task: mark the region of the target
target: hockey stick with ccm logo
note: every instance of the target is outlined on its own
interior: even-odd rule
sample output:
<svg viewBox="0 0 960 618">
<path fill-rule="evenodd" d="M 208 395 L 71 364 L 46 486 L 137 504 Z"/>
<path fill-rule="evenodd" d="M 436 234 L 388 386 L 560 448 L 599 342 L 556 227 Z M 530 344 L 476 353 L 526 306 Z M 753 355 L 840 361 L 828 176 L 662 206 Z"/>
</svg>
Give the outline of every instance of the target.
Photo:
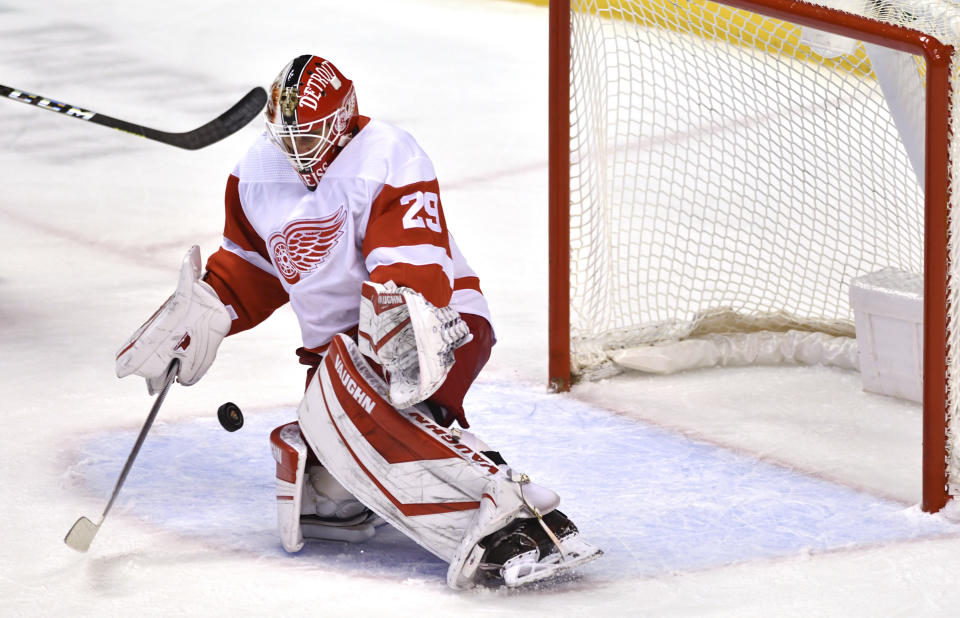
<svg viewBox="0 0 960 618">
<path fill-rule="evenodd" d="M 176 133 L 161 131 L 108 116 L 35 94 L 0 84 L 0 95 L 8 99 L 25 103 L 38 107 L 149 139 L 189 150 L 195 150 L 208 146 L 233 134 L 245 126 L 259 114 L 266 104 L 267 96 L 265 90 L 260 87 L 254 88 L 228 110 L 215 119 L 204 125 L 191 131 Z"/>
<path fill-rule="evenodd" d="M 95 524 L 86 517 L 79 518 L 66 535 L 63 541 L 71 548 L 80 552 L 86 552 L 111 508 L 153 423 L 170 387 L 177 376 L 180 363 L 179 359 L 174 359 L 170 364 L 167 370 L 167 375 L 163 386 L 156 398 L 143 427 L 125 464 L 111 496 L 100 518 L 99 522 Z"/>
</svg>

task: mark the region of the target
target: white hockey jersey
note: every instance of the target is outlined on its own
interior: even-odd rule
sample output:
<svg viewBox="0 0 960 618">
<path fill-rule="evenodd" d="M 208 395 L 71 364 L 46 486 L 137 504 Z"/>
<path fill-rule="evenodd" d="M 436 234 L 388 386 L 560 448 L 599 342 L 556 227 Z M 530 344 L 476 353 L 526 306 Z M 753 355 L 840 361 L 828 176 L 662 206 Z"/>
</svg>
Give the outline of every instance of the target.
<svg viewBox="0 0 960 618">
<path fill-rule="evenodd" d="M 450 305 L 460 312 L 480 315 L 490 322 L 489 309 L 475 276 L 447 230 L 436 176 L 431 161 L 411 135 L 389 124 L 361 117 L 360 131 L 336 157 L 314 191 L 307 190 L 285 157 L 263 136 L 255 142 L 231 174 L 226 189 L 226 219 L 222 247 L 208 259 L 206 278 L 234 317 L 230 335 L 254 326 L 288 300 L 300 322 L 304 348 L 311 352 L 322 351 L 336 333 L 353 331 L 358 323 L 362 281 L 393 282 L 417 290 L 436 306 Z"/>
</svg>

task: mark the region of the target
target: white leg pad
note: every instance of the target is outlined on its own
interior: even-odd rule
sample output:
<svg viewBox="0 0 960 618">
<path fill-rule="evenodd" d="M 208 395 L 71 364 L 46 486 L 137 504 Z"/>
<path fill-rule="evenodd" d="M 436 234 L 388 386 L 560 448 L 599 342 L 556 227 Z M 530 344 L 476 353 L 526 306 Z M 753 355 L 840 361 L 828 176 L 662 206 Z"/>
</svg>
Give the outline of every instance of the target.
<svg viewBox="0 0 960 618">
<path fill-rule="evenodd" d="M 409 537 L 451 565 L 447 583 L 456 588 L 471 586 L 481 552 L 476 542 L 523 513 L 528 516 L 519 484 L 508 471 L 503 471 L 479 451 L 460 441 L 458 435 L 434 423 L 431 416 L 415 408 L 398 411 L 386 401 L 386 383 L 370 369 L 351 339 L 341 335 L 334 338 L 298 410 L 302 434 L 329 472 L 364 504 Z M 552 492 L 543 505 L 551 509 L 558 500 Z"/>
<path fill-rule="evenodd" d="M 302 438 L 298 423 L 292 422 L 275 429 L 270 435 L 271 450 L 276 462 L 278 527 L 282 545 L 287 552 L 298 552 L 304 544 L 300 523 L 301 505 L 307 455 L 307 447 Z"/>
</svg>

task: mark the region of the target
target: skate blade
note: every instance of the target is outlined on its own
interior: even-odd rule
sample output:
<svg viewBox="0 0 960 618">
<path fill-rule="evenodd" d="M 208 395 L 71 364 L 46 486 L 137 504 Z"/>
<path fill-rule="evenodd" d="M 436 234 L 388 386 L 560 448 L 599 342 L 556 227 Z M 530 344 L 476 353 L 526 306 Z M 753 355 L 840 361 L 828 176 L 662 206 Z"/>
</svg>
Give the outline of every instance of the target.
<svg viewBox="0 0 960 618">
<path fill-rule="evenodd" d="M 502 574 L 504 583 L 508 588 L 513 588 L 555 577 L 559 575 L 597 559 L 603 555 L 603 551 L 579 539 L 575 538 L 562 541 L 567 558 L 562 560 L 559 552 L 549 555 L 541 561 L 536 563 L 523 563 L 505 569 Z"/>
</svg>

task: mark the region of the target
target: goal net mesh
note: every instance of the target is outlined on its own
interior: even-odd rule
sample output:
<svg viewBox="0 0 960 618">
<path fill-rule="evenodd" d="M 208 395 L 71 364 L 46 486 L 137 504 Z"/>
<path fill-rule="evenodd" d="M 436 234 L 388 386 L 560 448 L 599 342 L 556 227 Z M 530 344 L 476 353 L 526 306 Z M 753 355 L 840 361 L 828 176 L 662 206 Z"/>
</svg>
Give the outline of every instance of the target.
<svg viewBox="0 0 960 618">
<path fill-rule="evenodd" d="M 924 90 L 926 69 L 923 58 L 708 2 L 571 0 L 570 324 L 572 373 L 582 378 L 601 377 L 617 370 L 610 353 L 624 348 L 675 341 L 710 333 L 804 330 L 854 337 L 853 314 L 848 295 L 852 278 L 887 268 L 922 274 L 924 255 Z M 951 3 L 834 0 L 833 8 L 932 34 L 945 43 L 960 39 L 960 5 Z M 957 363 L 950 361 L 949 384 L 956 384 Z M 950 307 L 960 306 L 951 287 Z M 951 143 L 951 160 L 960 161 Z"/>
</svg>

